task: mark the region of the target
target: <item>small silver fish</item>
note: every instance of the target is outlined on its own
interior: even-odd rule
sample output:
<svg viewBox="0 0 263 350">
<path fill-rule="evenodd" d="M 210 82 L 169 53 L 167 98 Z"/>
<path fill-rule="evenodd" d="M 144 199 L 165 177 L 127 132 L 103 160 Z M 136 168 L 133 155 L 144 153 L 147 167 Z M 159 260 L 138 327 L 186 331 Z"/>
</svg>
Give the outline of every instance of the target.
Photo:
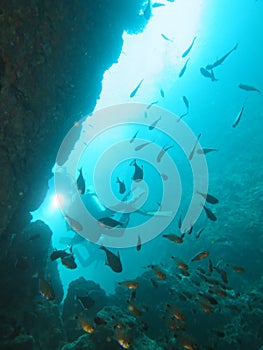
<svg viewBox="0 0 263 350">
<path fill-rule="evenodd" d="M 161 120 L 161 115 L 157 120 L 152 123 L 148 128 L 150 129 L 148 130 L 153 130 L 156 126 L 159 121 Z"/>
<path fill-rule="evenodd" d="M 131 91 L 130 98 L 133 98 L 135 96 L 141 85 L 144 80 L 143 78 L 132 92 Z"/>
<path fill-rule="evenodd" d="M 235 128 L 238 124 L 239 123 L 243 113 L 244 109 L 244 105 L 243 105 L 240 111 L 233 124 L 232 127 Z"/>
<path fill-rule="evenodd" d="M 188 48 L 186 49 L 182 55 L 182 58 L 186 57 L 189 53 L 192 48 L 197 37 L 198 36 L 195 36 L 192 41 L 192 42 Z"/>
<path fill-rule="evenodd" d="M 185 72 L 185 70 L 186 70 L 189 59 L 190 58 L 188 58 L 184 65 L 179 74 L 179 77 L 182 77 Z"/>
</svg>

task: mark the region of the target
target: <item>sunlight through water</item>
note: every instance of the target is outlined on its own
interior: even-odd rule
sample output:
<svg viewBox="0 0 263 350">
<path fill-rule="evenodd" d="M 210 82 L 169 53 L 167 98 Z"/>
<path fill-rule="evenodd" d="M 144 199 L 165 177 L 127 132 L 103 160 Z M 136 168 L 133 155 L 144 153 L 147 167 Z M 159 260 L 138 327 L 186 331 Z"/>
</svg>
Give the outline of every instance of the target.
<svg viewBox="0 0 263 350">
<path fill-rule="evenodd" d="M 167 95 L 177 81 L 179 73 L 187 58 L 182 58 L 182 54 L 190 45 L 195 35 L 197 39 L 191 51 L 191 58 L 194 57 L 198 44 L 198 35 L 202 25 L 201 20 L 202 16 L 203 0 L 179 0 L 174 3 L 167 2 L 165 7 L 153 8 L 153 14 L 144 31 L 137 35 L 129 35 L 123 32 L 123 47 L 117 64 L 113 65 L 104 75 L 102 92 L 96 106 L 95 111 L 108 106 L 121 103 L 131 102 L 129 95 L 139 82 L 143 79 L 142 85 L 132 102 L 148 103 L 158 98 L 160 94 L 160 89 L 165 89 Z M 99 263 L 104 269 L 103 253 L 97 251 L 98 247 L 92 248 L 87 244 L 87 246 L 78 245 L 73 248 L 78 264 L 78 269 L 70 271 L 58 265 L 60 276 L 65 290 L 71 281 L 83 276 L 87 279 L 91 279 L 98 283 L 109 292 L 114 292 L 115 282 L 110 279 L 100 277 L 96 270 Z M 65 221 L 59 210 L 59 202 L 64 201 L 63 194 L 54 194 L 54 188 L 50 185 L 46 200 L 36 212 L 31 213 L 34 221 L 38 219 L 42 220 L 48 224 L 54 233 L 52 239 L 54 248 L 64 250 L 74 236 L 73 232 L 67 232 Z M 87 262 L 95 250 L 96 257 L 94 265 L 88 266 L 79 263 L 83 256 L 87 256 Z M 97 155 L 103 145 L 101 145 L 94 150 Z M 90 164 L 94 164 L 92 159 Z M 88 184 L 90 179 L 86 179 Z"/>
</svg>

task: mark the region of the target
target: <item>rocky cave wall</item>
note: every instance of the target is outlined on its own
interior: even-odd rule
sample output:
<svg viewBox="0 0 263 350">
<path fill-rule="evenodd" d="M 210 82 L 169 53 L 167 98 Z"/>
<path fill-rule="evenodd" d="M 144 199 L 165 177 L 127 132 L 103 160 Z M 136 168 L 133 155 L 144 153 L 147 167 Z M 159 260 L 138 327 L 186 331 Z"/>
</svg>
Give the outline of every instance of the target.
<svg viewBox="0 0 263 350">
<path fill-rule="evenodd" d="M 0 174 L 0 241 L 1 247 L 0 258 L 2 287 L 0 294 L 1 306 L 0 349 L 57 349 L 67 340 L 60 314 L 60 305 L 63 295 L 56 264 L 50 264 L 51 238 L 52 233 L 43 222 L 30 223 L 31 217 L 30 212 L 36 210 L 45 198 L 59 146 L 69 129 L 82 117 L 93 111 L 101 91 L 104 72 L 117 61 L 122 49 L 122 35 L 124 30 L 135 33 L 143 29 L 146 22 L 140 8 L 146 4 L 143 0 L 77 0 L 73 1 L 29 0 L 0 0 Z M 56 294 L 56 301 L 51 303 L 40 299 L 37 275 L 45 277 L 54 287 Z"/>
<path fill-rule="evenodd" d="M 141 11 L 143 0 L 97 0 L 56 1 L 46 0 L 0 0 L 0 112 L 1 116 L 0 131 L 0 211 L 0 234 L 18 233 L 30 220 L 29 212 L 37 209 L 45 197 L 48 182 L 58 149 L 65 135 L 75 122 L 92 111 L 101 92 L 103 74 L 119 57 L 122 47 L 122 34 L 124 30 L 132 32 L 140 31 L 146 23 Z"/>
</svg>

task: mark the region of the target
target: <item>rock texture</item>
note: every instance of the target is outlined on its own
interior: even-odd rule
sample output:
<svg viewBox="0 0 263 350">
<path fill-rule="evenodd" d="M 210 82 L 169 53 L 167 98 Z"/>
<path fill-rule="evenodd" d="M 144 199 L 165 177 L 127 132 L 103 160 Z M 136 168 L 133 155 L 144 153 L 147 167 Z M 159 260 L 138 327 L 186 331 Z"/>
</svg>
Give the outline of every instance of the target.
<svg viewBox="0 0 263 350">
<path fill-rule="evenodd" d="M 0 234 L 20 231 L 30 220 L 29 212 L 37 209 L 45 197 L 47 185 L 59 146 L 68 130 L 83 116 L 92 111 L 100 94 L 103 74 L 119 57 L 122 47 L 122 36 L 123 30 L 134 32 L 141 30 L 145 24 L 145 20 L 140 11 L 143 1 L 105 0 L 92 1 L 78 0 L 73 2 L 65 1 L 20 0 L 2 0 L 0 10 L 0 111 L 1 115 L 0 132 L 0 207 L 1 211 L 0 224 Z"/>
<path fill-rule="evenodd" d="M 1 326 L 0 327 L 0 349 L 43 349 L 41 348 L 57 349 L 62 345 L 65 340 L 65 335 L 59 313 L 59 304 L 63 298 L 63 292 L 58 273 L 56 263 L 49 263 L 49 257 L 48 253 L 50 246 L 52 233 L 46 224 L 40 221 L 29 224 L 21 234 L 10 236 L 4 241 L 2 238 L 2 253 L 0 257 L 0 267 L 1 279 L 5 288 L 1 288 L 0 307 Z M 55 300 L 50 302 L 42 298 L 39 292 L 39 280 L 38 275 L 45 279 L 53 286 L 55 293 Z"/>
<path fill-rule="evenodd" d="M 84 316 L 93 319 L 96 315 L 107 303 L 107 298 L 105 292 L 100 287 L 100 286 L 92 281 L 87 281 L 82 277 L 70 283 L 68 288 L 67 295 L 64 301 L 62 316 L 65 330 L 67 335 L 67 339 L 70 341 L 74 340 L 84 332 L 80 327 L 76 327 L 78 323 L 75 318 L 79 316 L 83 317 Z M 90 297 L 94 302 L 94 304 L 87 308 L 83 307 L 77 297 L 84 297 L 86 296 Z"/>
<path fill-rule="evenodd" d="M 29 224 L 31 217 L 30 212 L 36 210 L 44 200 L 59 146 L 68 130 L 82 117 L 93 111 L 101 91 L 103 74 L 119 57 L 122 47 L 122 34 L 124 30 L 135 33 L 142 30 L 146 22 L 140 8 L 145 5 L 143 0 L 78 0 L 74 1 L 28 0 L 0 0 L 0 7 L 0 183 L 0 242 L 1 246 L 0 267 L 2 286 L 0 296 L 0 349 L 37 349 L 59 350 L 66 342 L 66 335 L 60 315 L 60 303 L 63 298 L 63 292 L 58 273 L 56 262 L 49 262 L 50 242 L 52 233 L 44 223 L 40 222 Z M 39 279 L 31 277 L 37 273 L 52 285 L 56 296 L 54 301 L 47 301 L 39 295 Z"/>
</svg>

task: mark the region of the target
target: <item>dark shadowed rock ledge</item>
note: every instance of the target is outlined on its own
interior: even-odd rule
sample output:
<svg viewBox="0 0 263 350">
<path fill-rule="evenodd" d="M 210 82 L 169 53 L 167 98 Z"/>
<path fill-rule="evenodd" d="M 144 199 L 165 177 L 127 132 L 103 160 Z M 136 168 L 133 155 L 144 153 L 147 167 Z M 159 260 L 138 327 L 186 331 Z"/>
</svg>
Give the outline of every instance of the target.
<svg viewBox="0 0 263 350">
<path fill-rule="evenodd" d="M 97 0 L 58 1 L 26 0 L 1 0 L 0 12 L 0 111 L 1 115 L 0 132 L 0 207 L 1 211 L 0 224 L 0 234 L 20 231 L 30 220 L 29 212 L 37 209 L 45 197 L 47 185 L 60 143 L 69 129 L 73 126 L 75 121 L 93 110 L 101 91 L 103 74 L 119 57 L 122 47 L 122 31 L 139 32 L 145 24 L 145 19 L 141 12 L 142 0 Z"/>
</svg>

